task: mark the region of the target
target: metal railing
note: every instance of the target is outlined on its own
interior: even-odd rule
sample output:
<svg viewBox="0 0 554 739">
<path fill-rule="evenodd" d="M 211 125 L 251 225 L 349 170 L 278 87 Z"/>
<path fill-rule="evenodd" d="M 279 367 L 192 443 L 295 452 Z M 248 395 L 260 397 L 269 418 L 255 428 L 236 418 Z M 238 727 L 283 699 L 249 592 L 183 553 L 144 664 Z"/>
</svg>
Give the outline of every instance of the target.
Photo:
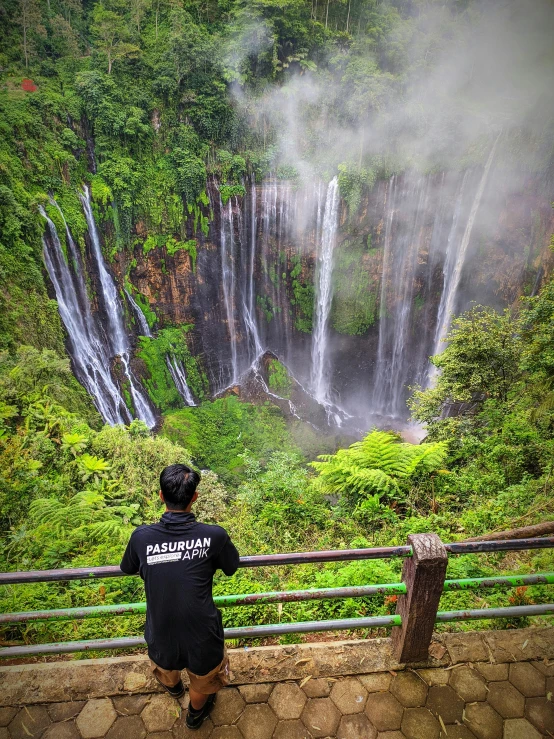
<svg viewBox="0 0 554 739">
<path fill-rule="evenodd" d="M 438 602 L 443 592 L 496 588 L 508 588 L 541 584 L 554 584 L 554 572 L 486 578 L 445 579 L 447 555 L 554 548 L 554 537 L 500 541 L 460 542 L 445 544 L 434 534 L 410 535 L 407 546 L 248 556 L 240 558 L 240 567 L 246 568 L 296 564 L 378 559 L 404 558 L 403 582 L 360 586 L 217 596 L 213 599 L 218 607 L 225 607 L 344 598 L 359 598 L 377 595 L 399 595 L 396 615 L 249 626 L 225 629 L 225 639 L 257 638 L 283 634 L 393 627 L 393 636 L 399 661 L 412 661 L 425 658 L 435 623 L 496 618 L 514 618 L 554 614 L 554 603 L 456 611 L 438 611 Z M 44 610 L 0 614 L 0 624 L 11 624 L 129 615 L 146 612 L 146 602 L 137 603 Z M 4 647 L 0 649 L 0 658 L 141 647 L 146 643 L 142 637 L 117 638 Z M 0 573 L 0 585 L 89 579 L 113 577 L 129 577 L 116 566 Z"/>
</svg>

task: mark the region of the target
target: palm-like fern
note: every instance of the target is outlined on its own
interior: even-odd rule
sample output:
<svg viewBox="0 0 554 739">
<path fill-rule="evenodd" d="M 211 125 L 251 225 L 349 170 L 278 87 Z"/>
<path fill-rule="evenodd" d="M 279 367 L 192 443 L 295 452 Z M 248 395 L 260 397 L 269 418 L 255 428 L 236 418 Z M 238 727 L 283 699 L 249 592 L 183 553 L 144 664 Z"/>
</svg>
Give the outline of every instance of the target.
<svg viewBox="0 0 554 739">
<path fill-rule="evenodd" d="M 310 464 L 320 473 L 315 483 L 324 493 L 344 495 L 355 498 L 376 495 L 394 498 L 401 494 L 401 482 L 421 473 L 437 470 L 443 465 L 446 455 L 446 442 L 427 443 L 416 445 L 401 442 L 393 433 L 374 430 L 362 440 L 353 444 L 347 449 L 339 450 L 336 454 L 319 456 L 318 461 Z"/>
</svg>

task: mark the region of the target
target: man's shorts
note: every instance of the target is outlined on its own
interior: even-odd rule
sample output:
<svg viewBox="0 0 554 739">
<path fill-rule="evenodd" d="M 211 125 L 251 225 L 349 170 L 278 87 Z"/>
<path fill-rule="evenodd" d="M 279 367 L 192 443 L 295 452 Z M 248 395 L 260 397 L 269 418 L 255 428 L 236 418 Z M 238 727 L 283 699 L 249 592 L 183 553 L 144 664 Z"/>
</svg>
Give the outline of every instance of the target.
<svg viewBox="0 0 554 739">
<path fill-rule="evenodd" d="M 205 675 L 198 675 L 186 669 L 188 675 L 191 688 L 197 692 L 203 694 L 212 694 L 229 685 L 231 678 L 228 656 L 225 652 L 222 662 L 211 671 Z M 150 659 L 153 672 L 162 683 L 170 687 L 176 685 L 181 677 L 181 672 L 178 670 L 169 670 L 159 667 Z"/>
</svg>

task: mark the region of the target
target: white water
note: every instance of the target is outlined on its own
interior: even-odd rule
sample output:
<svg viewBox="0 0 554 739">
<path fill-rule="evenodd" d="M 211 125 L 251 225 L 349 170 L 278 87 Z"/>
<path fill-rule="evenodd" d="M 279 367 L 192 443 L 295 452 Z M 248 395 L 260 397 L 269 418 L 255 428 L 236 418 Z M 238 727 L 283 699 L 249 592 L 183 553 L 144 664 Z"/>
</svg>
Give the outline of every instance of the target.
<svg viewBox="0 0 554 739">
<path fill-rule="evenodd" d="M 92 252 L 100 280 L 101 296 L 106 311 L 107 324 L 105 333 L 112 350 L 114 356 L 119 356 L 127 379 L 136 415 L 151 429 L 155 426 L 156 420 L 143 390 L 131 371 L 129 360 L 130 347 L 124 324 L 122 307 L 114 280 L 108 272 L 105 265 L 101 249 L 99 237 L 91 206 L 89 190 L 85 184 L 84 191 L 80 195 L 84 211 L 92 246 Z"/>
<path fill-rule="evenodd" d="M 166 355 L 166 362 L 170 373 L 178 391 L 186 405 L 194 407 L 196 406 L 194 399 L 187 382 L 184 368 L 181 361 L 174 356 Z"/>
<path fill-rule="evenodd" d="M 230 198 L 225 208 L 221 203 L 220 246 L 222 275 L 222 283 L 224 302 L 230 345 L 231 363 L 229 384 L 233 385 L 237 383 L 239 376 L 237 356 L 237 340 L 235 318 L 235 280 L 234 257 L 234 224 L 232 203 Z"/>
<path fill-rule="evenodd" d="M 127 297 L 128 301 L 132 308 L 134 313 L 137 320 L 140 331 L 140 335 L 152 338 L 152 333 L 148 323 L 144 314 L 142 310 L 127 289 L 125 289 L 125 293 Z"/>
<path fill-rule="evenodd" d="M 335 175 L 328 185 L 320 237 L 317 243 L 317 265 L 315 291 L 314 318 L 312 346 L 312 361 L 311 382 L 312 390 L 316 399 L 320 402 L 326 404 L 330 403 L 330 368 L 327 354 L 328 350 L 328 325 L 333 293 L 333 280 L 334 250 L 336 242 L 338 223 L 339 196 L 338 189 L 338 179 Z M 320 211 L 318 204 L 318 216 Z"/>
<path fill-rule="evenodd" d="M 40 212 L 47 222 L 51 238 L 43 240 L 44 250 L 44 261 L 55 291 L 59 312 L 67 332 L 76 376 L 90 394 L 97 409 L 105 421 L 111 424 L 128 423 L 131 419 L 121 394 L 111 375 L 109 358 L 106 352 L 104 343 L 100 340 L 93 321 L 85 284 L 80 266 L 81 260 L 67 226 L 66 231 L 69 261 L 73 263 L 73 270 L 65 259 L 55 225 L 48 217 L 44 209 L 40 207 Z"/>
<path fill-rule="evenodd" d="M 456 305 L 457 294 L 465 262 L 467 250 L 487 180 L 493 161 L 497 145 L 501 134 L 499 133 L 491 149 L 476 192 L 461 241 L 458 246 L 456 235 L 457 225 L 467 174 L 464 178 L 457 205 L 447 249 L 447 255 L 443 272 L 444 284 L 438 314 L 433 354 L 439 354 L 444 347 L 444 340 L 447 335 Z M 429 372 L 429 383 L 433 380 L 437 369 L 432 365 Z"/>
</svg>

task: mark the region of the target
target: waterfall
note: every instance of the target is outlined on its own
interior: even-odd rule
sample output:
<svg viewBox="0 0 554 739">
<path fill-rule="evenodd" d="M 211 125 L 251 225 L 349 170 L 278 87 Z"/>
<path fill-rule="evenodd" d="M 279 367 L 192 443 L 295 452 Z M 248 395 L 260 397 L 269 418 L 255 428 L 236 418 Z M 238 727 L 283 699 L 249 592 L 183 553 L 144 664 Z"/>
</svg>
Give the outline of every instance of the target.
<svg viewBox="0 0 554 739">
<path fill-rule="evenodd" d="M 234 225 L 232 201 L 230 197 L 226 207 L 221 204 L 220 244 L 221 256 L 222 284 L 225 310 L 230 344 L 231 362 L 230 384 L 234 385 L 238 380 L 239 374 L 237 356 L 237 339 L 235 317 L 235 266 L 234 243 Z"/>
<path fill-rule="evenodd" d="M 337 235 L 339 198 L 338 187 L 338 178 L 335 176 L 328 185 L 320 237 L 317 243 L 318 248 L 314 314 L 314 321 L 312 345 L 312 361 L 311 384 L 316 399 L 324 404 L 330 402 L 330 390 L 329 385 L 330 369 L 327 355 L 328 345 L 328 324 L 331 307 L 333 291 L 332 278 L 333 274 L 334 250 Z"/>
<path fill-rule="evenodd" d="M 418 257 L 422 244 L 429 192 L 429 179 L 418 176 L 414 181 L 408 176 L 400 184 L 394 175 L 390 181 L 387 194 L 383 264 L 381 280 L 379 337 L 372 400 L 372 407 L 375 412 L 400 419 L 406 415 L 405 399 L 410 367 L 410 343 L 413 314 L 413 303 L 418 263 Z"/>
<path fill-rule="evenodd" d="M 125 293 L 128 301 L 135 315 L 140 331 L 140 335 L 152 338 L 152 333 L 143 311 L 133 298 L 129 291 L 125 288 Z"/>
<path fill-rule="evenodd" d="M 69 260 L 65 259 L 55 225 L 40 206 L 40 212 L 47 222 L 50 238 L 43 240 L 43 252 L 45 264 L 55 291 L 59 312 L 67 332 L 71 357 L 76 376 L 91 396 L 97 409 L 107 423 L 114 425 L 120 423 L 129 423 L 131 417 L 121 394 L 110 373 L 110 364 L 105 345 L 100 339 L 92 316 L 81 267 L 80 256 L 66 224 L 66 234 Z"/>
<path fill-rule="evenodd" d="M 249 353 L 254 363 L 263 352 L 263 349 L 259 334 L 256 315 L 255 296 L 255 273 L 256 257 L 257 235 L 257 192 L 254 178 L 252 177 L 250 197 L 251 201 L 250 226 L 249 239 L 247 234 L 245 240 L 249 247 L 247 277 L 246 282 L 245 299 L 243 304 L 244 312 L 244 320 L 249 342 Z"/>
<path fill-rule="evenodd" d="M 92 246 L 92 253 L 100 280 L 101 298 L 105 308 L 107 322 L 106 333 L 113 355 L 120 357 L 129 388 L 136 415 L 150 428 L 155 426 L 156 420 L 146 396 L 132 372 L 129 361 L 130 346 L 124 323 L 123 310 L 114 280 L 108 272 L 104 262 L 98 233 L 91 206 L 89 190 L 85 184 L 84 191 L 80 195 L 84 211 Z"/>
<path fill-rule="evenodd" d="M 166 363 L 176 387 L 183 400 L 187 406 L 196 406 L 194 399 L 187 382 L 184 368 L 181 361 L 174 356 L 166 355 Z"/>
<path fill-rule="evenodd" d="M 491 149 L 475 194 L 469 215 L 461 241 L 458 248 L 456 236 L 457 227 L 466 177 L 464 177 L 451 232 L 447 247 L 447 254 L 443 274 L 443 289 L 438 314 L 433 354 L 439 354 L 444 346 L 443 342 L 448 332 L 456 304 L 458 290 L 463 270 L 467 250 L 488 177 L 493 161 L 497 145 L 501 134 L 499 133 Z M 429 372 L 429 383 L 434 378 L 437 369 L 432 366 Z"/>
</svg>

